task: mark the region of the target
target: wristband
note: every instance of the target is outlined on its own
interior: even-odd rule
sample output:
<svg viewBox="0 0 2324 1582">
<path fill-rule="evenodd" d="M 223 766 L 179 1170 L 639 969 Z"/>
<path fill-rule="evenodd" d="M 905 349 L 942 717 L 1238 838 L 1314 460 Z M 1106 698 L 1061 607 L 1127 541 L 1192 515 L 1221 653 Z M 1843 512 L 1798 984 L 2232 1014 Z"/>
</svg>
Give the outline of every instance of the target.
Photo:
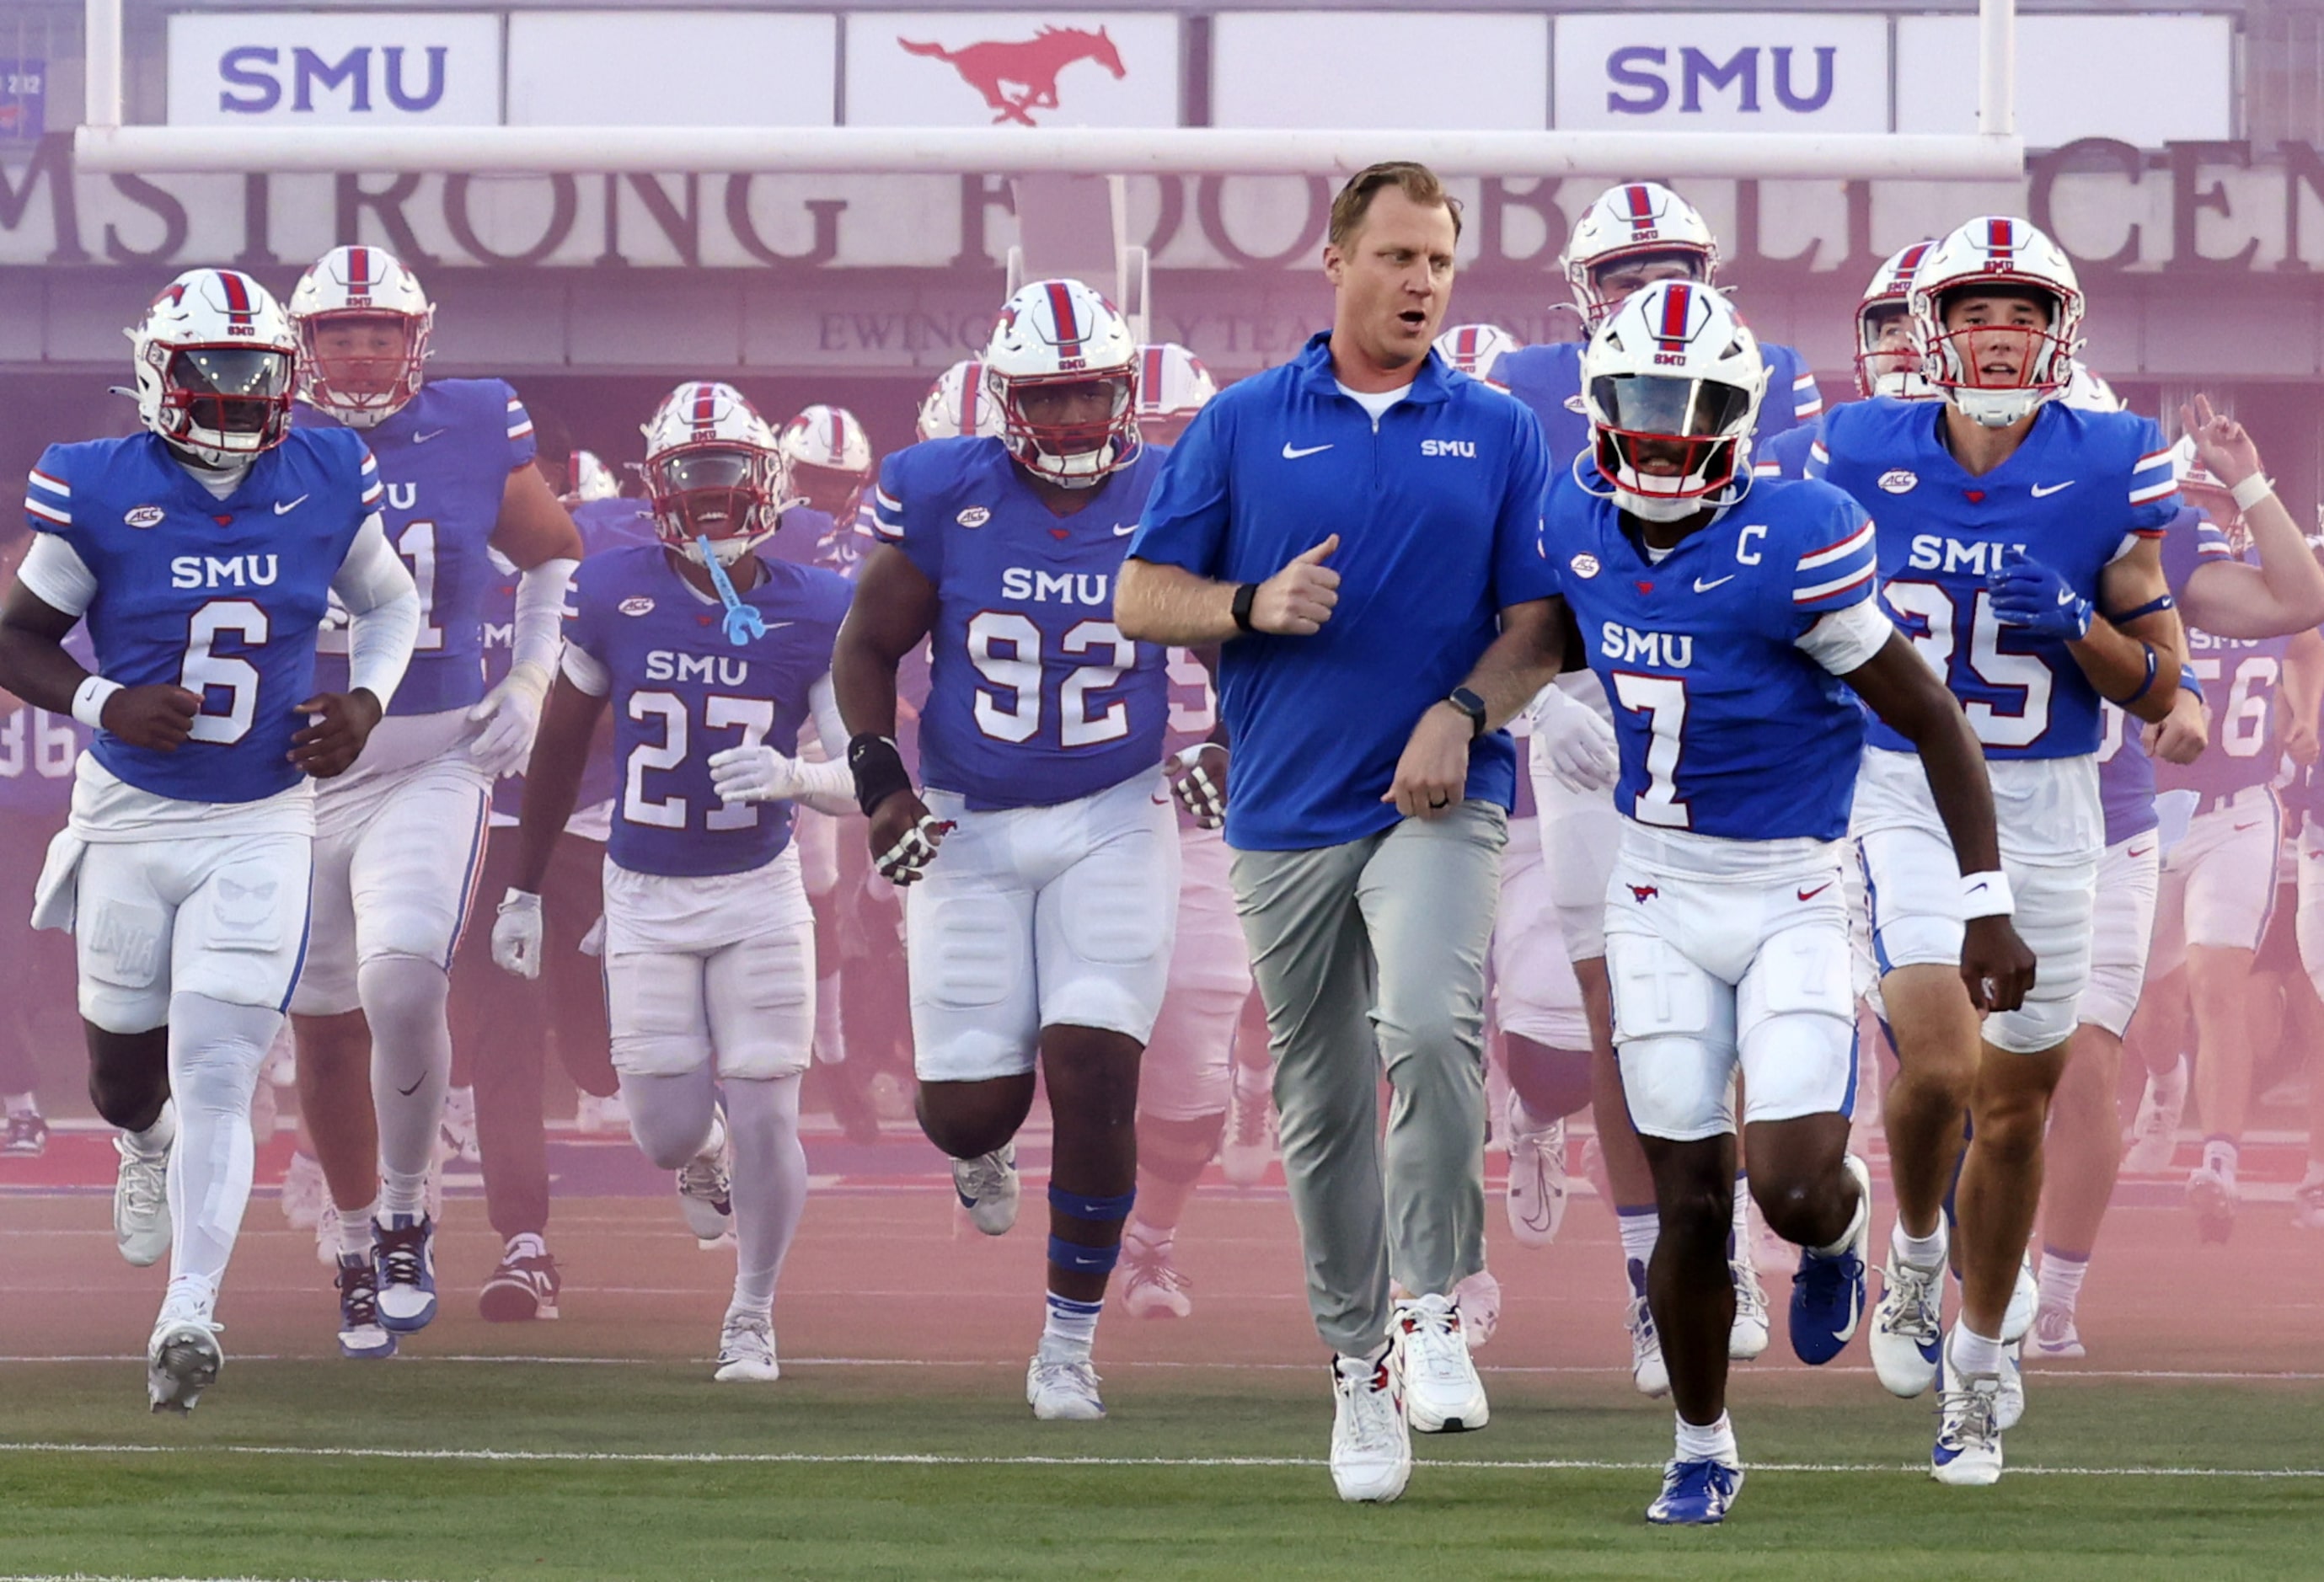
<svg viewBox="0 0 2324 1582">
<path fill-rule="evenodd" d="M 2263 474 L 2255 473 L 2233 487 L 2229 492 L 2239 511 L 2247 512 L 2274 492 L 2272 481 Z"/>
<path fill-rule="evenodd" d="M 106 702 L 115 694 L 123 690 L 123 685 L 97 675 L 88 675 L 75 691 L 69 712 L 74 719 L 92 730 L 101 729 L 101 714 Z"/>
<path fill-rule="evenodd" d="M 896 743 L 887 737 L 867 732 L 855 735 L 848 744 L 847 763 L 853 778 L 857 803 L 867 818 L 890 796 L 911 789 L 912 782 Z"/>
<path fill-rule="evenodd" d="M 1234 623 L 1241 632 L 1250 633 L 1257 630 L 1251 615 L 1259 584 L 1245 583 L 1238 586 L 1233 596 L 1231 610 Z"/>
<path fill-rule="evenodd" d="M 2176 601 L 2172 594 L 2166 593 L 2161 596 L 2133 609 L 2117 613 L 2108 612 L 2106 619 L 2116 626 L 2123 626 L 2148 615 L 2176 608 Z"/>
<path fill-rule="evenodd" d="M 2153 686 L 2159 674 L 2159 656 L 2153 644 L 2142 643 L 2145 662 L 2145 674 L 2139 685 L 2126 697 L 2116 700 L 2118 705 L 2126 709 L 2144 696 Z"/>
<path fill-rule="evenodd" d="M 1962 875 L 1963 916 L 1968 920 L 1989 916 L 2008 916 L 2014 915 L 2014 898 L 2006 872 L 1997 869 L 1985 872 Z"/>
<path fill-rule="evenodd" d="M 2179 685 L 2181 692 L 2192 696 L 2199 703 L 2206 702 L 2200 678 L 2190 667 L 2182 664 L 2180 670 Z"/>
</svg>

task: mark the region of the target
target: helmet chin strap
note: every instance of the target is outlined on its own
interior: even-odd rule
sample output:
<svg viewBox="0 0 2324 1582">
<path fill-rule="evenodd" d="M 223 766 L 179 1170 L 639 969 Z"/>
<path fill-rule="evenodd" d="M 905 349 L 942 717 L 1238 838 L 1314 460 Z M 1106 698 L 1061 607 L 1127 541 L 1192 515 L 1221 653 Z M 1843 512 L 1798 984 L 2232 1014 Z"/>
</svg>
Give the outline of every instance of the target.
<svg viewBox="0 0 2324 1582">
<path fill-rule="evenodd" d="M 741 602 L 722 559 L 714 552 L 711 541 L 706 535 L 694 540 L 724 609 L 723 621 L 724 634 L 732 645 L 741 647 L 767 631 L 765 621 L 758 610 Z"/>
</svg>

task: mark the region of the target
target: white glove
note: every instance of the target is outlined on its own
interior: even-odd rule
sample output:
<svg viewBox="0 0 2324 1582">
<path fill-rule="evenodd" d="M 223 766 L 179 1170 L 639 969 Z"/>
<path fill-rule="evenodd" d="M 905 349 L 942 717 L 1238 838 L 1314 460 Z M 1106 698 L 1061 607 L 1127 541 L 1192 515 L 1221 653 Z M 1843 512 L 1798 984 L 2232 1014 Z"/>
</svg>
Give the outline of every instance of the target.
<svg viewBox="0 0 2324 1582">
<path fill-rule="evenodd" d="M 492 954 L 495 964 L 509 973 L 529 980 L 540 977 L 544 932 L 542 897 L 538 894 L 510 888 L 499 905 L 491 937 Z"/>
<path fill-rule="evenodd" d="M 549 686 L 549 676 L 538 667 L 528 663 L 513 666 L 508 676 L 468 712 L 468 721 L 479 727 L 466 748 L 471 759 L 493 777 L 522 770 L 528 760 Z"/>
<path fill-rule="evenodd" d="M 799 793 L 798 761 L 762 743 L 725 748 L 707 759 L 715 792 L 727 804 L 796 798 Z"/>
<path fill-rule="evenodd" d="M 1535 707 L 1534 737 L 1542 742 L 1554 777 L 1565 788 L 1578 793 L 1610 789 L 1618 779 L 1620 764 L 1616 735 L 1610 724 L 1585 704 L 1554 686 L 1545 689 Z"/>
<path fill-rule="evenodd" d="M 1226 785 L 1204 762 L 1204 753 L 1215 745 L 1205 741 L 1184 749 L 1171 759 L 1167 770 L 1172 791 L 1182 808 L 1204 830 L 1217 830 L 1223 826 L 1226 801 Z"/>
<path fill-rule="evenodd" d="M 874 870 L 895 885 L 905 888 L 923 878 L 927 867 L 935 860 L 943 840 L 955 826 L 954 821 L 938 819 L 932 814 L 926 814 L 892 845 L 875 859 Z"/>
</svg>

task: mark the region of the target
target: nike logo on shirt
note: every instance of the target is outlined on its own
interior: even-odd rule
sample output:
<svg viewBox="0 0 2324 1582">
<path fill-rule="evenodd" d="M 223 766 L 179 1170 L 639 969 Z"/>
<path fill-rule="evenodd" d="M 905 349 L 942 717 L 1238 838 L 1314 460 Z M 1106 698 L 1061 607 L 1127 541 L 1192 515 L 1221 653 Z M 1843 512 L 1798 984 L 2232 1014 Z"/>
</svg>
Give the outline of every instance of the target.
<svg viewBox="0 0 2324 1582">
<path fill-rule="evenodd" d="M 1112 529 L 1112 536 L 1120 537 L 1129 536 L 1136 531 L 1139 524 L 1135 521 L 1126 524 L 1115 524 Z"/>
<path fill-rule="evenodd" d="M 2030 492 L 2034 498 L 2042 499 L 2072 486 L 2076 481 L 2070 480 L 2065 482 L 2051 484 L 2036 484 L 2032 486 Z"/>
<path fill-rule="evenodd" d="M 1693 586 L 1694 591 L 1699 593 L 1706 593 L 1734 580 L 1734 573 L 1719 578 L 1708 580 L 1699 577 L 1694 580 Z"/>
<path fill-rule="evenodd" d="M 415 433 L 412 439 L 411 443 L 415 445 L 424 444 L 445 433 L 446 429 L 439 429 L 424 433 Z"/>
<path fill-rule="evenodd" d="M 1294 460 L 1323 452 L 1334 447 L 1329 443 L 1323 445 L 1302 448 L 1296 448 L 1286 441 L 1282 449 L 1283 459 Z"/>
<path fill-rule="evenodd" d="M 290 501 L 274 503 L 272 508 L 274 514 L 279 516 L 287 513 L 306 501 L 309 495 L 303 494 Z"/>
</svg>

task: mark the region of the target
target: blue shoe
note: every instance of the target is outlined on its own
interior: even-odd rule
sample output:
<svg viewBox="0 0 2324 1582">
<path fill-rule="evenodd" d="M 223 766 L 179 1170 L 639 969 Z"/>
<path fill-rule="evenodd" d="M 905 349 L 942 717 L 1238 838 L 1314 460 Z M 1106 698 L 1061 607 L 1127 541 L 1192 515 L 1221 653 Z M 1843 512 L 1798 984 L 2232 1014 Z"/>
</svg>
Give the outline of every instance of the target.
<svg viewBox="0 0 2324 1582">
<path fill-rule="evenodd" d="M 384 1224 L 374 1221 L 374 1239 L 378 1274 L 377 1304 L 379 1323 L 388 1331 L 401 1334 L 424 1329 L 435 1317 L 438 1304 L 433 1264 L 433 1220 L 428 1217 L 395 1214 Z"/>
<path fill-rule="evenodd" d="M 1671 1461 L 1666 1467 L 1662 1492 L 1647 1509 L 1646 1520 L 1653 1524 L 1712 1525 L 1721 1522 L 1742 1485 L 1745 1475 L 1739 1467 L 1708 1460 Z"/>
<path fill-rule="evenodd" d="M 1865 1209 L 1846 1250 L 1830 1256 L 1803 1249 L 1794 1278 L 1788 1324 L 1793 1349 L 1800 1360 L 1813 1366 L 1826 1363 L 1841 1354 L 1857 1331 L 1865 1311 L 1870 1223 L 1871 1182 L 1864 1162 L 1850 1154 L 1844 1160 L 1844 1168 L 1858 1185 Z"/>
<path fill-rule="evenodd" d="M 374 1256 L 361 1254 L 338 1256 L 337 1283 L 340 1301 L 341 1324 L 337 1340 L 343 1356 L 353 1358 L 373 1359 L 394 1357 L 397 1347 L 397 1338 L 381 1324 L 378 1314 L 376 1266 Z"/>
</svg>

